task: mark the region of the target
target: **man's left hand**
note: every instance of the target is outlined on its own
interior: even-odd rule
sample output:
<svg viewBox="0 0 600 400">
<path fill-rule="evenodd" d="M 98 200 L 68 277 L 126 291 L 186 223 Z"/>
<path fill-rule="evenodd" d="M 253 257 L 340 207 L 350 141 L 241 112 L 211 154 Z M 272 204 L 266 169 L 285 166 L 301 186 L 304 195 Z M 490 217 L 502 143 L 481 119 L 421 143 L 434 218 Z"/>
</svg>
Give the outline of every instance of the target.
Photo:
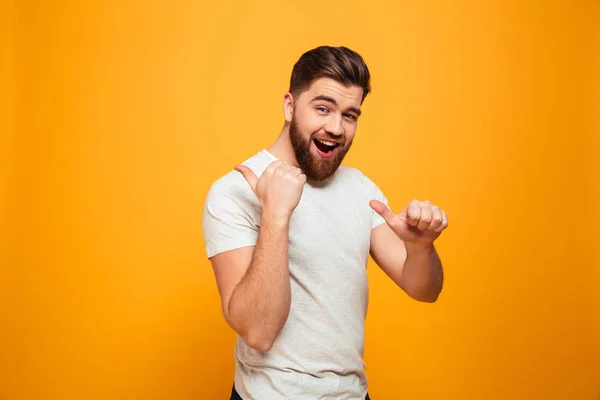
<svg viewBox="0 0 600 400">
<path fill-rule="evenodd" d="M 382 216 L 388 225 L 404 243 L 422 246 L 427 246 L 431 245 L 448 225 L 448 220 L 444 211 L 437 206 L 432 204 L 428 201 L 424 201 L 412 200 L 399 214 L 395 214 L 383 203 L 377 200 L 372 200 L 369 204 L 378 214 Z"/>
</svg>

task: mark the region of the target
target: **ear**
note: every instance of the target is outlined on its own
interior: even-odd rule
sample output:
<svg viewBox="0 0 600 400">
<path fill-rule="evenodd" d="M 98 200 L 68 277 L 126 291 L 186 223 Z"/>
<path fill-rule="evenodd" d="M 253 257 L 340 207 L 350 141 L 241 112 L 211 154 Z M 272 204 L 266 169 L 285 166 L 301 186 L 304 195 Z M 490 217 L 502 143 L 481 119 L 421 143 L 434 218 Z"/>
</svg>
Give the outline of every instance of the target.
<svg viewBox="0 0 600 400">
<path fill-rule="evenodd" d="M 288 123 L 292 121 L 293 112 L 294 106 L 294 100 L 292 94 L 288 92 L 284 96 L 283 107 L 284 117 L 285 119 Z"/>
</svg>

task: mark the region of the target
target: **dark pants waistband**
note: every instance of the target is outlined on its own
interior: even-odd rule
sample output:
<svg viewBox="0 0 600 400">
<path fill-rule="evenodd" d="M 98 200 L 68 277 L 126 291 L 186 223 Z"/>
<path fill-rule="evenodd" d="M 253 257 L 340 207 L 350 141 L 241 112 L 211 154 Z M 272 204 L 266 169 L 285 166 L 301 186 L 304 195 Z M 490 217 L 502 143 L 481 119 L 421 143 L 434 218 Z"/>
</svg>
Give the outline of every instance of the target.
<svg viewBox="0 0 600 400">
<path fill-rule="evenodd" d="M 233 386 L 231 395 L 230 400 L 243 400 L 240 396 L 235 389 L 235 386 Z M 368 392 L 364 400 L 370 400 L 370 398 Z"/>
</svg>

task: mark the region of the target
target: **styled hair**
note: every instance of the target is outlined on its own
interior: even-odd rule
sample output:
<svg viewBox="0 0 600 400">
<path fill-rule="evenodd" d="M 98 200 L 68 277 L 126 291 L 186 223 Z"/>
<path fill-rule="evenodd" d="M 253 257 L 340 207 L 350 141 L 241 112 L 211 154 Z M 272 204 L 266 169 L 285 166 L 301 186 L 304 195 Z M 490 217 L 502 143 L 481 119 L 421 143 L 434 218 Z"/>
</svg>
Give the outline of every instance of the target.
<svg viewBox="0 0 600 400">
<path fill-rule="evenodd" d="M 320 78 L 330 78 L 346 86 L 356 85 L 363 89 L 362 102 L 371 90 L 370 81 L 370 73 L 366 64 L 361 55 L 354 51 L 344 46 L 337 47 L 327 46 L 320 46 L 304 53 L 295 64 L 292 70 L 289 92 L 295 97 L 299 96 L 303 91 L 307 90 L 314 81 Z"/>
</svg>

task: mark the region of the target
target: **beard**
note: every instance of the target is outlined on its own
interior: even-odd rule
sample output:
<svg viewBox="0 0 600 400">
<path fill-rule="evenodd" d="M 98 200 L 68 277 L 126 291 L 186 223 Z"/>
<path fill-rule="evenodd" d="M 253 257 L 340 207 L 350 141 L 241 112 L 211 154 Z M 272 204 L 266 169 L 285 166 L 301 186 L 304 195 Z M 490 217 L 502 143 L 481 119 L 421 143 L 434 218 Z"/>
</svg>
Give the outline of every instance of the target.
<svg viewBox="0 0 600 400">
<path fill-rule="evenodd" d="M 309 180 L 318 182 L 326 180 L 334 174 L 352 145 L 352 141 L 348 142 L 340 142 L 334 156 L 330 158 L 325 158 L 312 154 L 310 150 L 312 143 L 314 139 L 313 135 L 305 135 L 299 128 L 294 115 L 289 128 L 290 141 L 300 168 Z"/>
</svg>

